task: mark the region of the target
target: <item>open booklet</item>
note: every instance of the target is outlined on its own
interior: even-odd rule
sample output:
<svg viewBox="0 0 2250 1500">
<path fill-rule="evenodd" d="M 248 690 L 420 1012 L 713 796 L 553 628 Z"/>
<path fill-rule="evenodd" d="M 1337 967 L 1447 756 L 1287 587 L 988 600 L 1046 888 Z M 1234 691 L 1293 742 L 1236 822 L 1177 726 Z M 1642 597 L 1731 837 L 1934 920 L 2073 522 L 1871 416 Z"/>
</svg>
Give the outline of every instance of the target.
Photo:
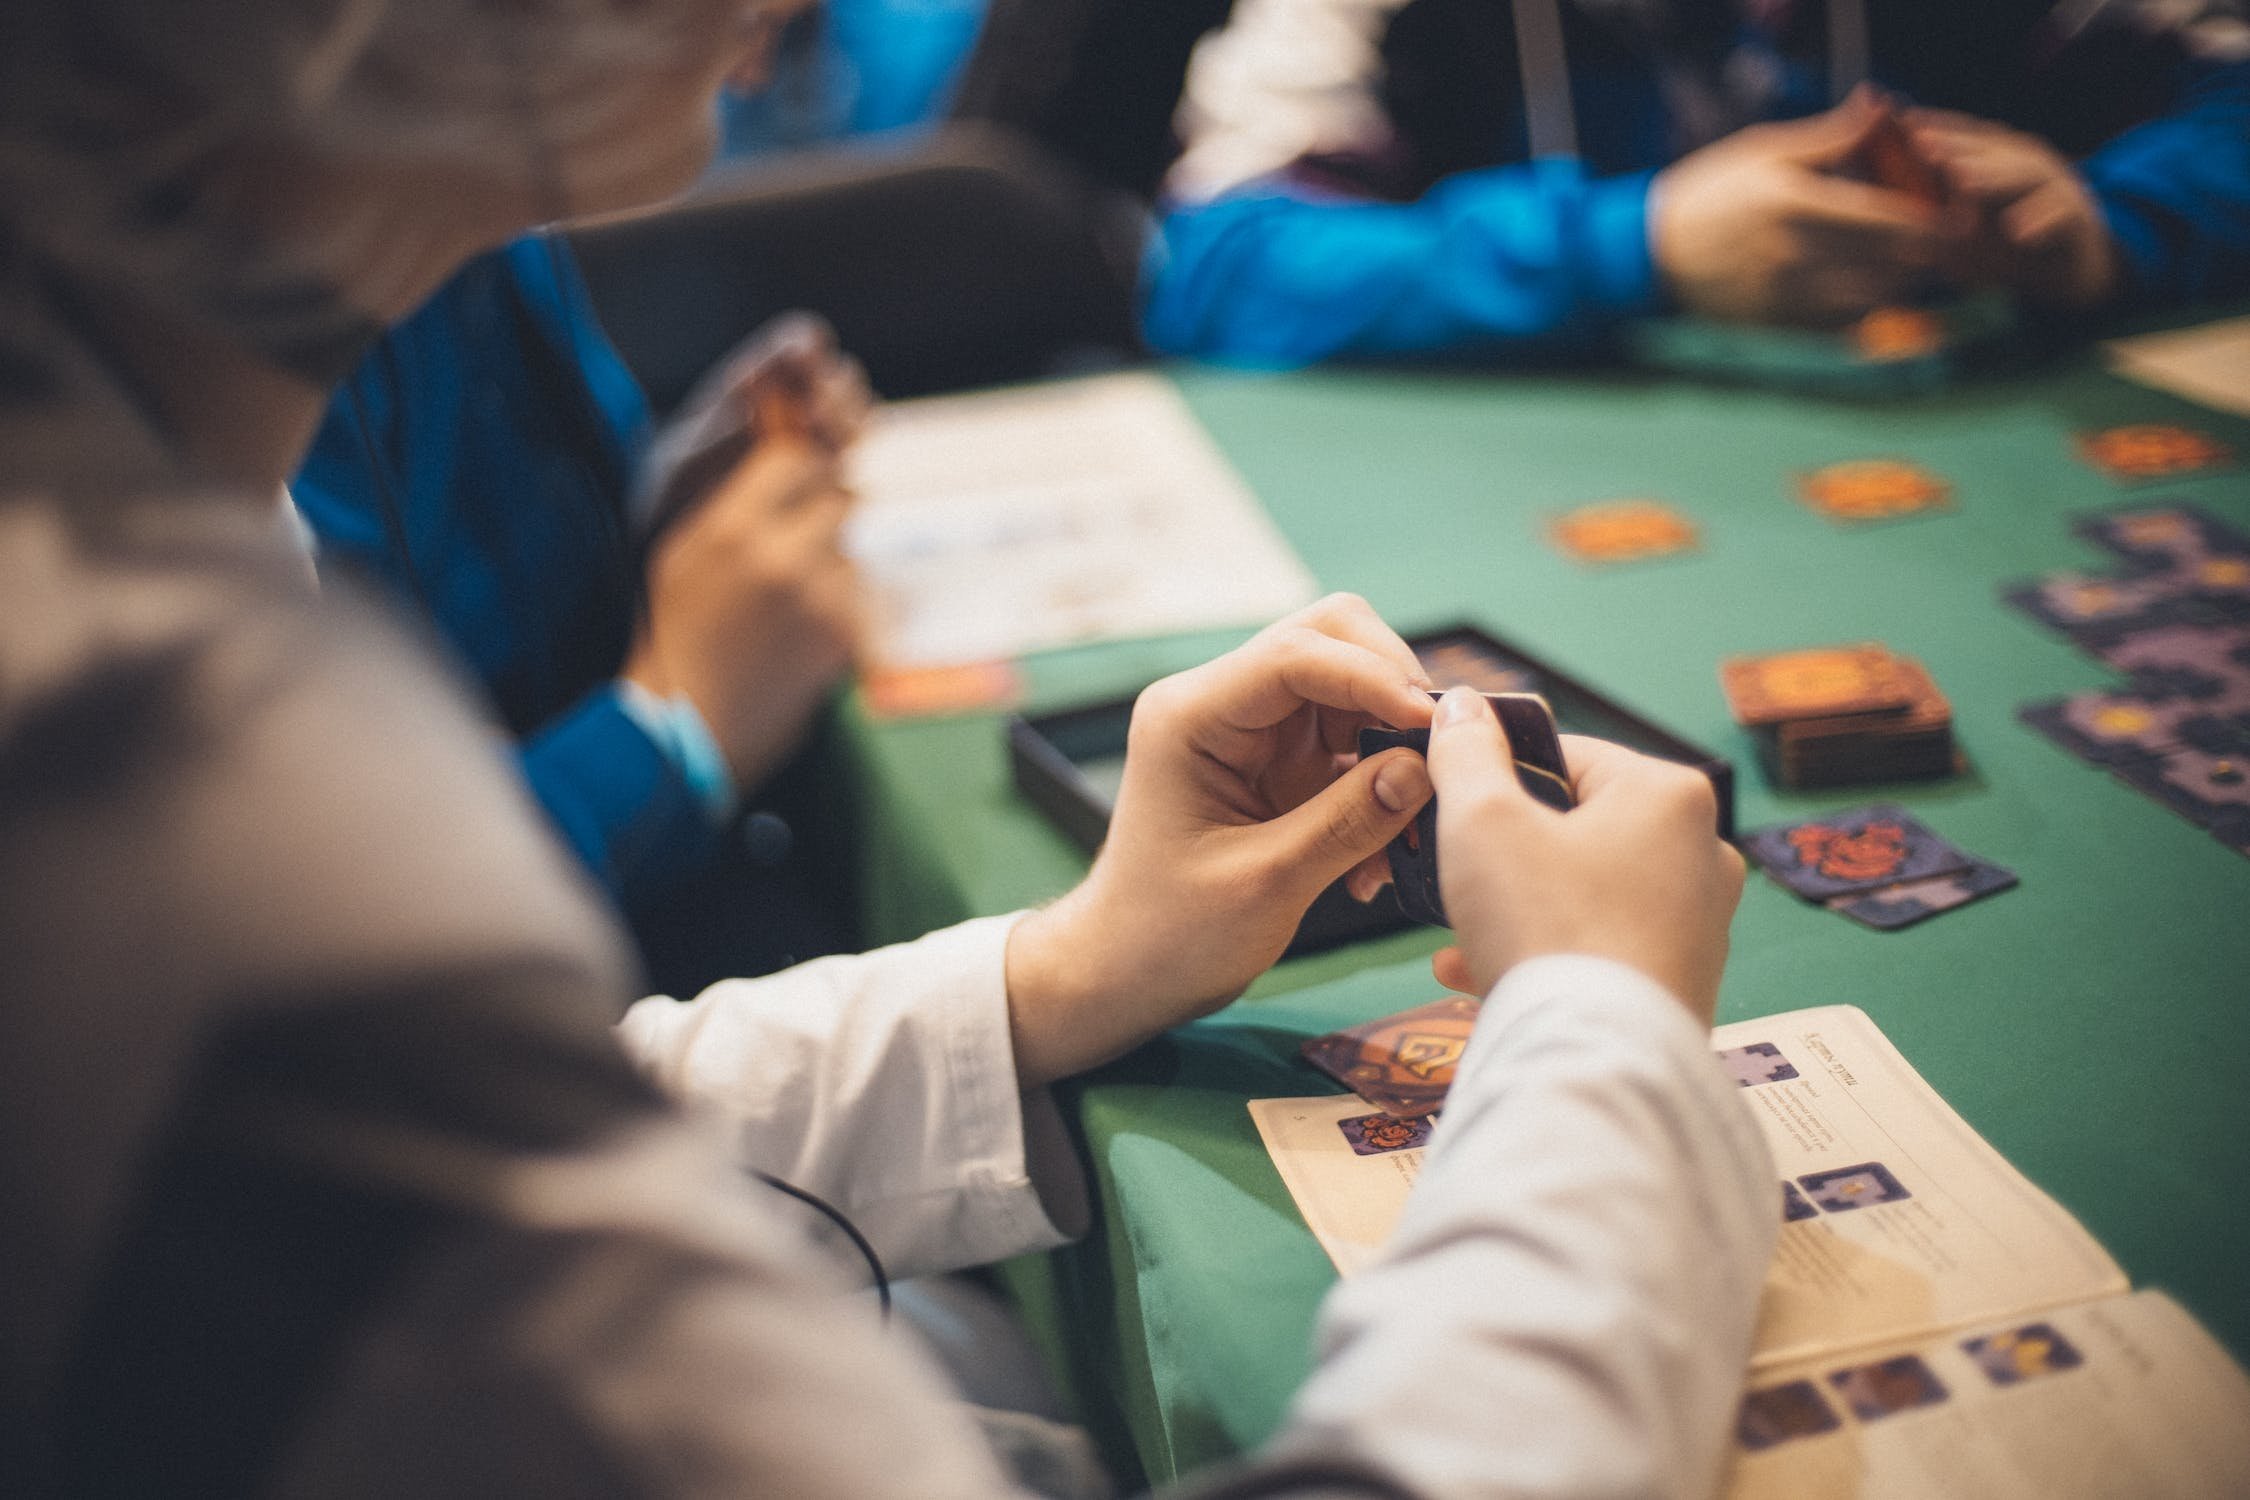
<svg viewBox="0 0 2250 1500">
<path fill-rule="evenodd" d="M 1861 1010 L 1838 1005 L 1719 1027 L 1712 1041 L 1763 1130 L 1778 1169 L 1783 1232 L 1765 1287 L 1728 1495 L 1909 1497 L 2250 1496 L 2250 1379 L 2191 1317 L 2159 1293 L 2130 1294 L 2123 1271 L 2073 1217 L 2014 1169 L 1932 1091 Z M 1284 1181 L 1323 1248 L 1346 1276 L 1380 1252 L 1419 1170 L 1429 1122 L 1391 1120 L 1352 1095 L 1251 1101 L 1250 1112 Z"/>
</svg>

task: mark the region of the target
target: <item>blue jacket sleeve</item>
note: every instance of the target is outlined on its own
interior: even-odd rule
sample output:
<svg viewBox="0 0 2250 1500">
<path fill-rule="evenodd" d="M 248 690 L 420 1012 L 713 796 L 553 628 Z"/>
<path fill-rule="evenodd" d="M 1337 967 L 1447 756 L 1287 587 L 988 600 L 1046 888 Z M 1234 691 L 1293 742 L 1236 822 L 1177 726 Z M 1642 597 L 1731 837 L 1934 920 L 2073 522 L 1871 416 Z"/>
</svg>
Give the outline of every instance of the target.
<svg viewBox="0 0 2250 1500">
<path fill-rule="evenodd" d="M 706 796 L 624 707 L 615 689 L 604 688 L 524 741 L 520 750 L 522 769 L 532 792 L 576 854 L 630 916 L 658 900 L 711 859 L 719 833 Z"/>
<path fill-rule="evenodd" d="M 1574 161 L 1556 159 L 1456 174 L 1411 204 L 1306 200 L 1268 185 L 1171 212 L 1152 251 L 1144 283 L 1144 333 L 1157 350 L 1266 367 L 1294 367 L 1333 357 L 1503 351 L 1512 345 L 1585 343 L 1623 316 L 1657 311 L 1665 301 L 1646 238 L 1650 173 L 1593 179 Z"/>
<path fill-rule="evenodd" d="M 2101 206 L 2122 260 L 2126 297 L 2135 302 L 2180 303 L 2250 290 L 2250 62 L 2215 69 L 2190 89 L 2174 112 L 2124 134 L 2083 163 L 2082 171 Z"/>
</svg>

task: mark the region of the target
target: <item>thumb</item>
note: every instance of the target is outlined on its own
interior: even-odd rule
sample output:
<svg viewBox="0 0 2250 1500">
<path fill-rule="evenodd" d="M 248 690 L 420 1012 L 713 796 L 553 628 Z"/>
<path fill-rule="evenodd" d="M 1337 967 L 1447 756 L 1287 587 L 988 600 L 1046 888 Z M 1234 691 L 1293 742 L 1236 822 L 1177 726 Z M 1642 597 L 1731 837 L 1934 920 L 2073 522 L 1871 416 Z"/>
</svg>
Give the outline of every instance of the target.
<svg viewBox="0 0 2250 1500">
<path fill-rule="evenodd" d="M 1515 775 L 1513 754 L 1504 725 L 1480 695 L 1468 688 L 1453 688 L 1442 697 L 1431 728 L 1429 768 L 1432 781 L 1442 797 L 1534 806 Z"/>
<path fill-rule="evenodd" d="M 1412 818 L 1431 796 L 1431 781 L 1422 756 L 1400 747 L 1362 761 L 1322 791 L 1264 826 L 1275 865 L 1300 875 L 1315 893 L 1382 849 Z"/>
</svg>

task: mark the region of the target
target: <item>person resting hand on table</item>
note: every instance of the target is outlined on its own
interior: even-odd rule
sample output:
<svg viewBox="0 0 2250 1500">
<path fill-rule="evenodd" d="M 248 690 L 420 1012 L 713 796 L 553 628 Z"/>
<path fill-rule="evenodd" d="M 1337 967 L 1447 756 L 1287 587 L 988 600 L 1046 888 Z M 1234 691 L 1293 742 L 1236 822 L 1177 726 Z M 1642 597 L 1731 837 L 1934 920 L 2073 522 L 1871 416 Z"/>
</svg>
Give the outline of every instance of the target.
<svg viewBox="0 0 2250 1500">
<path fill-rule="evenodd" d="M 309 592 L 274 501 L 365 332 L 408 311 L 463 257 L 563 212 L 607 210 L 678 186 L 708 149 L 710 95 L 746 18 L 737 2 L 17 0 L 0 57 L 0 235 L 26 252 L 0 261 L 0 681 L 0 1119 L 0 1464 L 22 1494 L 969 1497 L 1017 1492 L 935 1371 L 842 1290 L 745 1165 L 831 1196 L 903 1272 L 1051 1245 L 1083 1220 L 1083 1188 L 1042 1086 L 1224 1003 L 1274 958 L 1316 891 L 1373 860 L 1433 785 L 1442 791 L 1463 973 L 1493 987 L 1408 1214 L 1387 1257 L 1330 1298 L 1321 1362 L 1271 1450 L 1202 1486 L 1211 1495 L 1705 1494 L 1716 1479 L 1767 1253 L 1778 1228 L 1771 1165 L 1705 1035 L 1741 866 L 1712 839 L 1709 793 L 1687 773 L 1576 745 L 1582 808 L 1550 818 L 1516 793 L 1491 730 L 1449 705 L 1425 770 L 1405 752 L 1339 765 L 1362 723 L 1422 724 L 1432 712 L 1410 653 L 1361 603 L 1335 598 L 1144 695 L 1110 841 L 1079 890 L 1045 910 L 632 1007 L 621 937 L 544 827 L 480 720 L 394 615 L 348 587 Z M 725 1122 L 728 1150 L 648 1077 Z"/>
</svg>

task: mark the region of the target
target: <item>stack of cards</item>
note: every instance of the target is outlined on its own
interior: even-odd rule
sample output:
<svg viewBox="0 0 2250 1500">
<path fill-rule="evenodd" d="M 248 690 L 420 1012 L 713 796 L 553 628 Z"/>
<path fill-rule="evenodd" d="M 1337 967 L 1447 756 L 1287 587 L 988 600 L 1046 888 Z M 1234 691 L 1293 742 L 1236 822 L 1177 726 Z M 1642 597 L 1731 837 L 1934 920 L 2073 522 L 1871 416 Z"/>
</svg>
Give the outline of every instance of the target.
<svg viewBox="0 0 2250 1500">
<path fill-rule="evenodd" d="M 1302 1056 L 1385 1114 L 1404 1119 L 1427 1117 L 1441 1107 L 1480 1010 L 1478 1002 L 1456 995 L 1303 1042 Z"/>
<path fill-rule="evenodd" d="M 1721 664 L 1720 678 L 1735 720 L 1754 732 L 1770 775 L 1783 787 L 1801 789 L 1944 777 L 1957 769 L 1950 704 L 1922 665 L 1875 642 L 1766 655 L 1734 657 Z"/>
<path fill-rule="evenodd" d="M 1809 822 L 1758 830 L 1744 839 L 1743 850 L 1771 878 L 1802 897 L 1875 929 L 1897 929 L 2017 885 L 2014 873 L 1959 849 L 1892 804 L 1874 804 Z"/>
</svg>

